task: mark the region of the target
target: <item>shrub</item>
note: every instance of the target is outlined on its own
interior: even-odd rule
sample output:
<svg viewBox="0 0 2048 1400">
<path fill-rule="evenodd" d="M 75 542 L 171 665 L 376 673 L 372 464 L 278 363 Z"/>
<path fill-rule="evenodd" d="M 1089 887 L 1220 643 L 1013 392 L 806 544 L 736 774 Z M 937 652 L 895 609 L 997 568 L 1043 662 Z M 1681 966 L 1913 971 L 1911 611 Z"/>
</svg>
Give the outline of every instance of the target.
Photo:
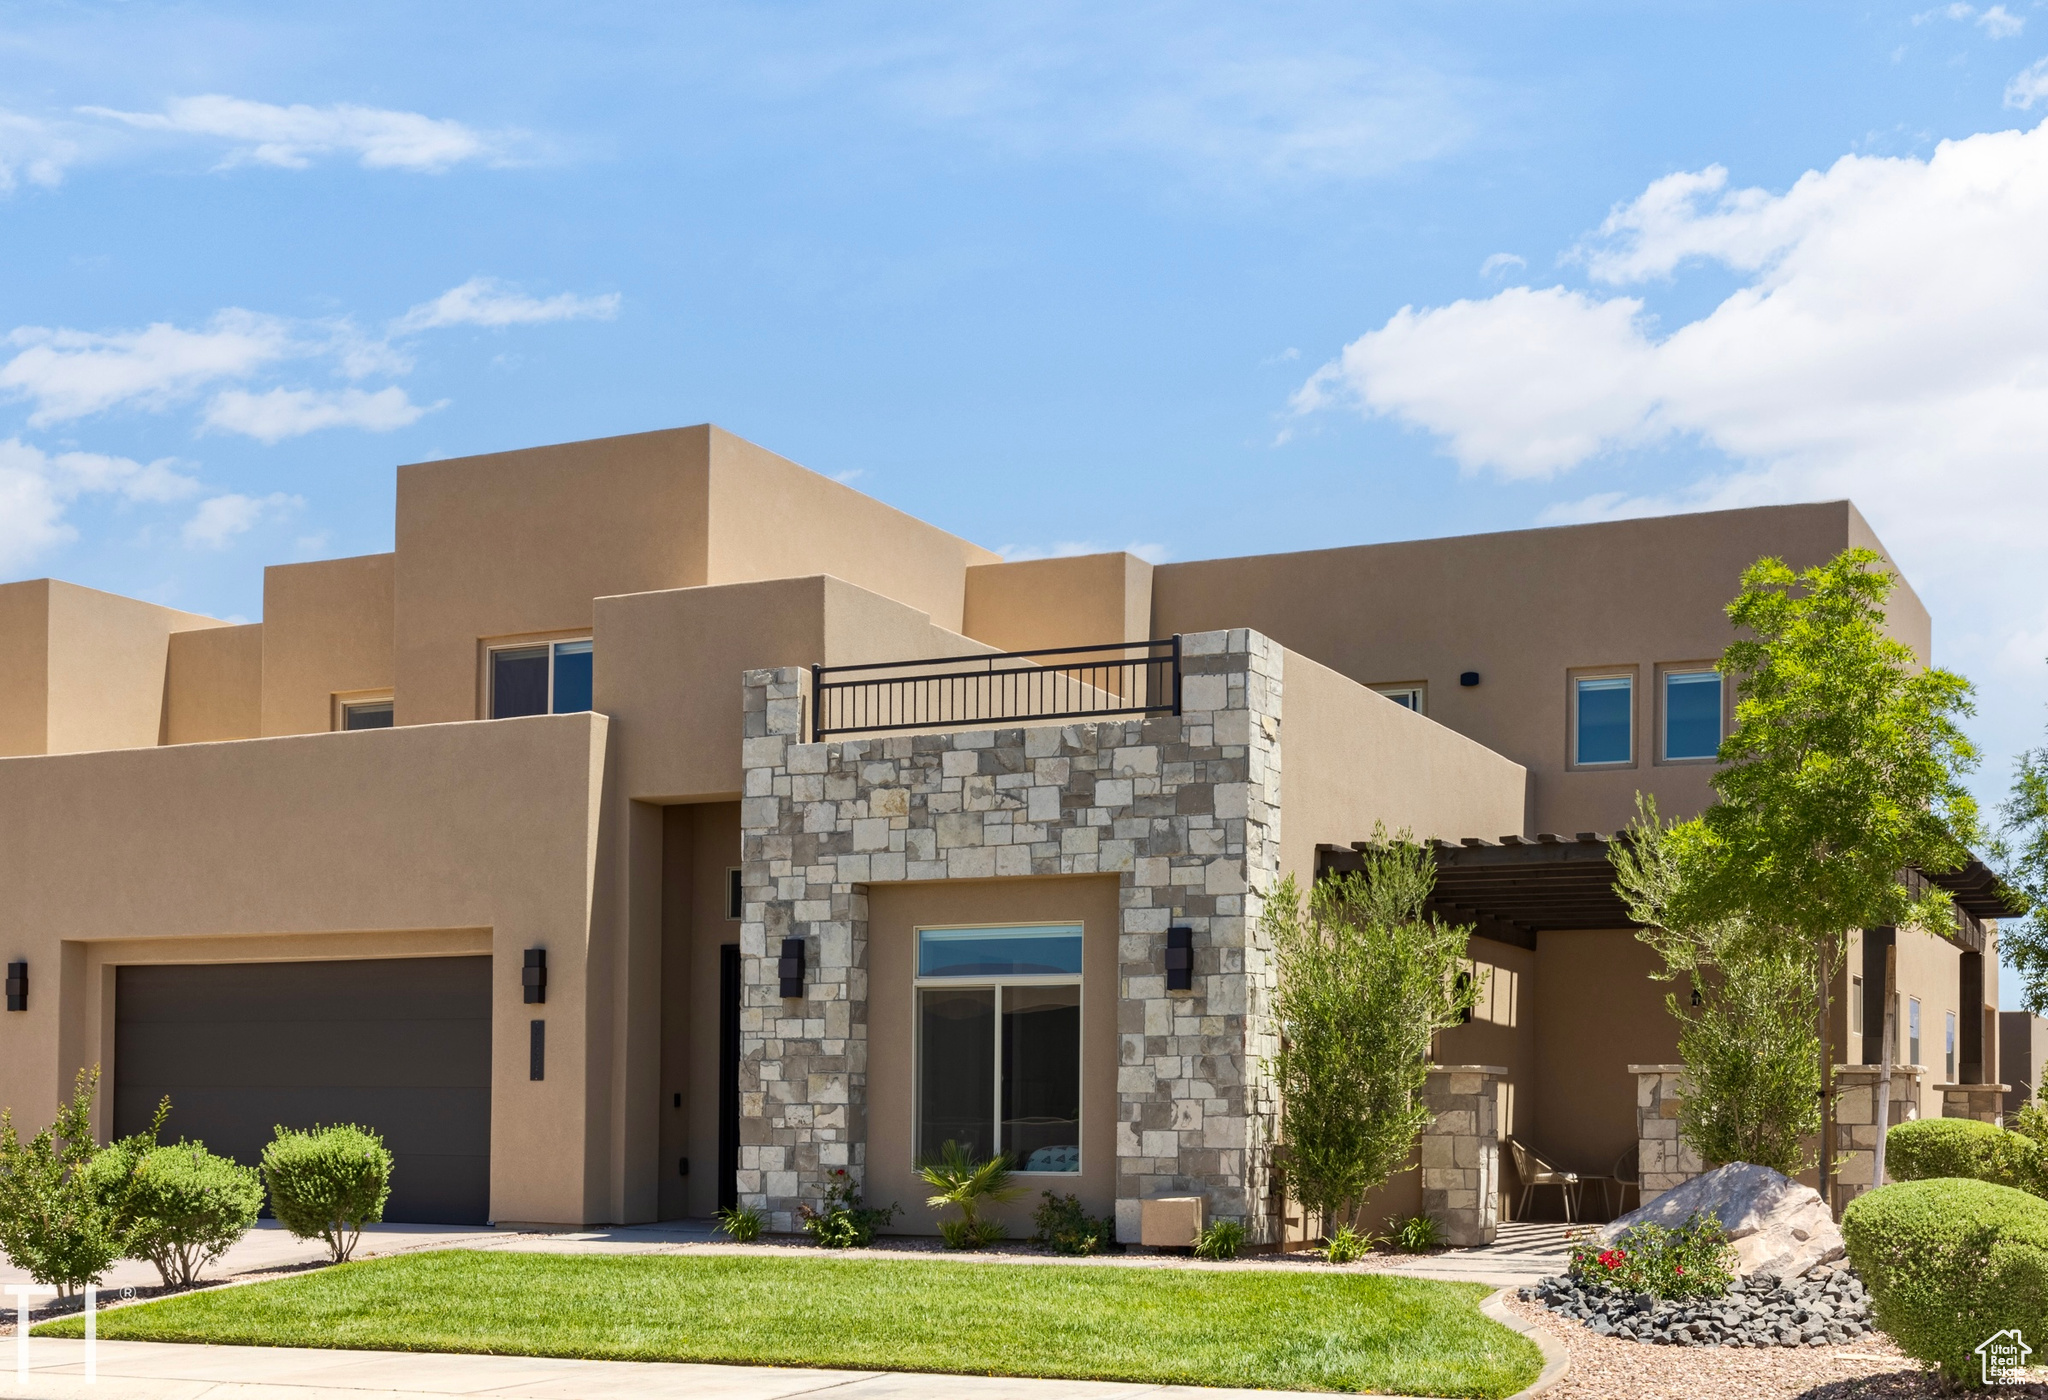
<svg viewBox="0 0 2048 1400">
<path fill-rule="evenodd" d="M 1333 1264 L 1350 1263 L 1362 1258 L 1371 1251 L 1375 1242 L 1369 1234 L 1363 1234 L 1344 1224 L 1326 1239 L 1324 1252 L 1327 1261 Z"/>
<path fill-rule="evenodd" d="M 1675 1230 L 1647 1222 L 1633 1226 L 1604 1248 L 1588 1240 L 1572 1245 L 1570 1275 L 1582 1283 L 1608 1286 L 1631 1292 L 1646 1292 L 1663 1299 L 1719 1296 L 1725 1292 L 1732 1278 L 1733 1252 L 1718 1218 L 1693 1215 Z"/>
<path fill-rule="evenodd" d="M 1844 1212 L 1842 1227 L 1848 1257 L 1871 1291 L 1874 1321 L 1908 1354 L 1939 1367 L 1952 1385 L 1975 1386 L 1983 1379 L 1974 1348 L 1999 1332 L 2014 1327 L 2032 1339 L 2048 1335 L 2048 1202 L 2011 1188 L 1975 1180 L 1943 1179 L 1898 1183 L 1859 1196 Z"/>
<path fill-rule="evenodd" d="M 1114 1241 L 1114 1218 L 1106 1217 L 1098 1220 L 1089 1216 L 1076 1196 L 1070 1194 L 1060 1197 L 1047 1190 L 1042 1192 L 1043 1200 L 1034 1213 L 1034 1241 L 1064 1255 L 1087 1255 L 1099 1252 Z"/>
<path fill-rule="evenodd" d="M 717 1211 L 713 1214 L 719 1230 L 735 1242 L 748 1243 L 758 1240 L 764 1227 L 765 1222 L 761 1212 L 751 1207 L 736 1206 L 731 1208 Z"/>
<path fill-rule="evenodd" d="M 2043 1150 L 2027 1137 L 1977 1120 L 1940 1118 L 1904 1122 L 1890 1129 L 1886 1136 L 1886 1175 L 1899 1182 L 1949 1178 L 1964 1178 L 2044 1194 Z"/>
<path fill-rule="evenodd" d="M 1211 1222 L 1199 1235 L 1194 1249 L 1195 1257 L 1210 1260 L 1233 1260 L 1243 1247 L 1246 1232 L 1243 1223 L 1238 1219 L 1226 1218 Z"/>
<path fill-rule="evenodd" d="M 815 1208 L 806 1203 L 799 1207 L 803 1228 L 821 1247 L 839 1249 L 863 1247 L 871 1243 L 876 1230 L 890 1222 L 898 1212 L 899 1207 L 876 1208 L 863 1205 L 859 1187 L 844 1168 L 834 1168 L 821 1207 Z"/>
<path fill-rule="evenodd" d="M 1000 1203 L 1015 1199 L 1022 1189 L 1012 1184 L 1009 1157 L 1001 1154 L 987 1160 L 976 1160 L 954 1140 L 945 1141 L 939 1154 L 918 1164 L 919 1176 L 934 1189 L 926 1203 L 933 1208 L 954 1207 L 961 1211 L 960 1219 L 941 1222 L 941 1234 L 950 1249 L 977 1248 L 1001 1240 L 1006 1232 L 1000 1222 L 981 1220 L 978 1212 L 983 1203 Z"/>
<path fill-rule="evenodd" d="M 1419 1253 L 1444 1246 L 1443 1228 L 1434 1218 L 1426 1214 L 1419 1214 L 1404 1219 L 1388 1217 L 1389 1240 L 1402 1252 Z"/>
<path fill-rule="evenodd" d="M 255 1223 L 265 1198 L 259 1171 L 207 1151 L 202 1142 L 182 1142 L 175 1146 L 156 1146 L 153 1131 L 148 1137 L 123 1140 L 99 1152 L 88 1170 L 103 1198 L 115 1205 L 127 1257 L 153 1262 L 166 1286 L 193 1284 L 201 1270 L 219 1258 Z"/>
<path fill-rule="evenodd" d="M 8 1110 L 0 1110 L 0 1250 L 35 1281 L 68 1296 L 86 1283 L 94 1283 L 123 1252 L 117 1205 L 98 1192 L 87 1168 L 98 1150 L 90 1125 L 99 1072 L 96 1068 L 78 1073 L 71 1100 L 59 1108 L 54 1122 L 23 1143 Z"/>
<path fill-rule="evenodd" d="M 280 1223 L 298 1238 L 324 1240 L 334 1262 L 346 1262 L 356 1246 L 363 1224 L 380 1221 L 389 1192 L 394 1160 L 378 1134 L 354 1125 L 316 1126 L 308 1132 L 278 1127 L 262 1155 L 262 1172 L 270 1192 L 273 1211 Z"/>
</svg>

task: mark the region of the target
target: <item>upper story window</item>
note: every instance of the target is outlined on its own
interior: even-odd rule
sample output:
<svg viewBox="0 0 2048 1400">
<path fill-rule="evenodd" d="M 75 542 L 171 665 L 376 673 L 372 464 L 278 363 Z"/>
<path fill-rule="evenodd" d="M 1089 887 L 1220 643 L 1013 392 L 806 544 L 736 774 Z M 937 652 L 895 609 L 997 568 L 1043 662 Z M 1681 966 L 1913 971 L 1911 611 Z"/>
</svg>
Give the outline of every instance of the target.
<svg viewBox="0 0 2048 1400">
<path fill-rule="evenodd" d="M 1426 687 L 1422 682 L 1396 685 L 1378 685 L 1370 687 L 1377 693 L 1402 706 L 1418 713 L 1426 713 Z"/>
<path fill-rule="evenodd" d="M 1921 1001 L 1917 998 L 1909 998 L 1907 1022 L 1907 1052 L 1906 1063 L 1917 1065 L 1921 1063 Z"/>
<path fill-rule="evenodd" d="M 1578 676 L 1573 681 L 1572 762 L 1576 766 L 1633 763 L 1633 675 Z"/>
<path fill-rule="evenodd" d="M 347 731 L 390 728 L 394 721 L 394 702 L 390 697 L 355 701 L 345 701 L 340 704 L 340 729 Z"/>
<path fill-rule="evenodd" d="M 533 645 L 495 648 L 490 653 L 490 717 L 494 719 L 532 715 L 589 711 L 592 707 L 592 642 L 587 639 Z"/>
<path fill-rule="evenodd" d="M 1723 728 L 1723 691 L 1721 674 L 1713 670 L 1676 670 L 1663 673 L 1663 760 L 1670 761 L 1711 760 L 1717 756 Z"/>
<path fill-rule="evenodd" d="M 951 1140 L 977 1158 L 1008 1154 L 1015 1171 L 1077 1173 L 1080 1168 L 1082 926 L 1064 924 L 921 929 L 916 932 L 917 1140 L 919 1156 L 935 1155 Z"/>
</svg>

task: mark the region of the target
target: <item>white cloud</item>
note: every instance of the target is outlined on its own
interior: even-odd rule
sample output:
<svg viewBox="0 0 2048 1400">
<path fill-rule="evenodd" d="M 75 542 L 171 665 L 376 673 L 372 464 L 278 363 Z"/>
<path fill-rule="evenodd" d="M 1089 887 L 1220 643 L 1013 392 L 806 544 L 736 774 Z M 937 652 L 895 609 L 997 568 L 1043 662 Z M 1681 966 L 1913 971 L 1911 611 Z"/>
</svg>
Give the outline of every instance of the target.
<svg viewBox="0 0 2048 1400">
<path fill-rule="evenodd" d="M 538 299 L 521 293 L 494 278 L 475 277 L 428 302 L 414 306 L 394 322 L 391 330 L 398 336 L 435 328 L 462 325 L 494 327 L 584 319 L 611 320 L 617 313 L 621 298 L 616 294 L 581 296 L 566 293 Z"/>
<path fill-rule="evenodd" d="M 278 492 L 260 498 L 232 492 L 204 500 L 180 531 L 186 546 L 224 549 L 234 536 L 247 532 L 265 519 L 279 517 L 303 507 L 303 498 Z"/>
<path fill-rule="evenodd" d="M 13 112 L 0 109 L 0 194 L 12 193 L 22 181 L 43 186 L 54 186 L 60 183 L 65 168 L 79 157 L 79 142 L 51 123 Z"/>
<path fill-rule="evenodd" d="M 403 388 L 392 386 L 373 392 L 351 388 L 335 391 L 277 388 L 259 393 L 231 389 L 216 395 L 205 410 L 204 426 L 242 434 L 269 444 L 329 427 L 355 427 L 370 431 L 389 431 L 408 426 L 447 401 L 425 406 L 412 403 Z"/>
<path fill-rule="evenodd" d="M 0 393 L 31 400 L 35 406 L 28 420 L 32 426 L 48 426 L 130 402 L 157 409 L 219 380 L 243 378 L 278 360 L 305 352 L 287 321 L 232 308 L 218 313 L 203 330 L 190 331 L 160 322 L 139 330 L 102 333 L 23 326 L 10 333 L 5 342 L 20 349 L 0 367 Z"/>
<path fill-rule="evenodd" d="M 1644 285 L 1643 293 L 1511 288 L 1486 299 L 1401 311 L 1347 346 L 1296 392 L 1297 412 L 1345 405 L 1431 433 L 1467 472 L 1540 480 L 1601 460 L 1611 481 L 1545 513 L 1553 521 L 1844 497 L 1855 498 L 1934 608 L 1949 659 L 2005 668 L 2009 638 L 2048 626 L 2048 335 L 2048 125 L 1943 142 L 1927 159 L 1849 156 L 1777 193 L 1731 189 L 1719 168 L 1666 177 L 1617 210 L 1577 254 L 1597 282 Z M 1650 314 L 1657 284 L 1699 260 L 1736 273 L 1738 287 L 1704 315 L 1667 326 Z M 1658 444 L 1706 450 L 1624 457 L 1627 449 Z M 2038 712 L 2029 703 L 2022 736 L 2038 733 Z M 2037 657 L 2026 688 L 2042 684 Z"/>
<path fill-rule="evenodd" d="M 341 103 L 323 107 L 300 104 L 281 106 L 215 94 L 170 100 L 161 113 L 130 112 L 98 107 L 80 108 L 82 112 L 140 129 L 221 139 L 235 144 L 223 164 L 256 163 L 301 170 L 322 156 L 355 157 L 364 168 L 439 173 L 465 161 L 503 161 L 510 138 L 506 133 L 481 132 L 462 123 L 411 112 Z"/>
<path fill-rule="evenodd" d="M 2048 100 L 2048 56 L 2045 56 L 2014 76 L 2004 91 L 2004 106 L 2020 110 L 2030 110 L 2037 101 Z"/>
<path fill-rule="evenodd" d="M 1972 21 L 1991 38 L 1999 39 L 2017 36 L 2024 28 L 2026 18 L 2009 13 L 2004 4 L 1995 4 L 1981 11 L 1971 4 L 1958 2 L 1936 7 L 1914 15 L 1912 22 L 1916 26 L 1938 19 L 1957 21 Z"/>
<path fill-rule="evenodd" d="M 1527 267 L 1526 259 L 1517 254 L 1498 252 L 1487 257 L 1481 265 L 1480 272 L 1481 277 L 1490 277 L 1510 269 L 1521 270 Z"/>
<path fill-rule="evenodd" d="M 176 471 L 169 459 L 145 464 L 128 459 L 80 452 L 49 454 L 16 438 L 0 440 L 0 577 L 17 574 L 50 549 L 76 538 L 76 529 L 64 520 L 69 505 L 82 495 L 110 495 L 134 502 L 165 503 L 188 498 L 199 491 L 199 482 Z"/>
</svg>

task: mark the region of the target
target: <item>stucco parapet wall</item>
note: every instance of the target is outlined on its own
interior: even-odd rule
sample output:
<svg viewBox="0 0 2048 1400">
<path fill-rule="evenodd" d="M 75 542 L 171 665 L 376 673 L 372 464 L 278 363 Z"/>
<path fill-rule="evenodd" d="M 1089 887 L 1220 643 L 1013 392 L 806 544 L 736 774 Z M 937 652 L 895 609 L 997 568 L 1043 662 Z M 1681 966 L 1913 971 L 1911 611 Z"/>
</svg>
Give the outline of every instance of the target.
<svg viewBox="0 0 2048 1400">
<path fill-rule="evenodd" d="M 784 1230 L 820 1198 L 832 1169 L 865 1167 L 868 1016 L 867 887 L 876 882 L 1113 874 L 1120 880 L 1118 1132 L 1115 1144 L 1083 1143 L 1083 1151 L 1115 1150 L 1118 1227 L 1135 1239 L 1141 1199 L 1201 1193 L 1212 1217 L 1241 1218 L 1256 1241 L 1273 1236 L 1268 1172 L 1278 1095 L 1264 1067 L 1279 1048 L 1269 1005 L 1275 978 L 1271 949 L 1258 937 L 1258 915 L 1279 871 L 1281 647 L 1241 629 L 1182 636 L 1182 714 L 1086 723 L 905 734 L 802 743 L 805 674 L 793 667 L 745 673 L 742 829 L 741 1198 Z M 1161 951 L 1169 926 L 1193 929 L 1193 990 L 1167 992 Z M 784 937 L 806 940 L 805 997 L 784 1001 L 775 963 Z"/>
</svg>

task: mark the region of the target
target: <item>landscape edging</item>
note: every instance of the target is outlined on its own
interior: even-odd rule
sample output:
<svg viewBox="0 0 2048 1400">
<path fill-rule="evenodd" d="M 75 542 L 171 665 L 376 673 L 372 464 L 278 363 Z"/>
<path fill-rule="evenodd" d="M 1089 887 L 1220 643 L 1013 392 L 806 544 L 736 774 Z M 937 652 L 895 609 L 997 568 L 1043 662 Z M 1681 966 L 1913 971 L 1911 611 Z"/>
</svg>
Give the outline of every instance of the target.
<svg viewBox="0 0 2048 1400">
<path fill-rule="evenodd" d="M 1562 1382 L 1569 1372 L 1569 1353 L 1561 1339 L 1542 1324 L 1519 1318 L 1505 1306 L 1507 1298 L 1516 1290 L 1512 1286 L 1502 1288 L 1489 1295 L 1479 1306 L 1482 1314 L 1526 1336 L 1538 1346 L 1544 1358 L 1544 1365 L 1536 1380 L 1527 1387 L 1511 1396 L 1507 1400 L 1532 1400 Z"/>
</svg>

